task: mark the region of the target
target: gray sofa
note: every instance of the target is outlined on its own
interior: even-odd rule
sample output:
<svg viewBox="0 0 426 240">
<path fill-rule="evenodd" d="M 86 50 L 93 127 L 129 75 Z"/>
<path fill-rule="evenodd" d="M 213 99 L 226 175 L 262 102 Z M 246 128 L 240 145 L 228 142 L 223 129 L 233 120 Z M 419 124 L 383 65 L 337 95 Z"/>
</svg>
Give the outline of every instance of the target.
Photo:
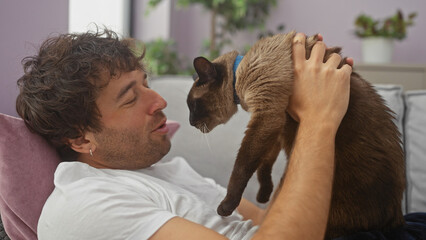
<svg viewBox="0 0 426 240">
<path fill-rule="evenodd" d="M 167 100 L 169 106 L 164 110 L 168 118 L 180 122 L 181 127 L 172 140 L 172 147 L 170 153 L 165 157 L 164 162 L 175 156 L 182 156 L 189 162 L 191 166 L 203 176 L 215 179 L 219 184 L 226 186 L 232 170 L 234 161 L 247 125 L 250 115 L 240 108 L 238 112 L 227 124 L 218 126 L 208 134 L 203 134 L 198 130 L 189 125 L 189 111 L 186 105 L 186 97 L 193 82 L 191 77 L 171 76 L 153 78 L 149 85 Z M 402 133 L 406 158 L 407 188 L 403 205 L 404 213 L 417 212 L 426 212 L 426 90 L 403 92 L 402 87 L 394 85 L 376 85 L 376 88 L 396 114 L 395 119 L 397 125 Z M 243 196 L 262 207 L 255 199 L 258 188 L 257 178 L 253 175 Z M 273 169 L 273 180 L 277 184 L 282 175 L 286 161 L 285 155 L 281 153 Z"/>
<path fill-rule="evenodd" d="M 23 173 L 11 174 L 3 174 L 2 189 L 3 210 L 7 217 L 10 227 L 9 231 L 23 237 L 22 230 L 34 237 L 24 239 L 37 239 L 35 234 L 37 218 L 35 214 L 41 210 L 44 195 L 46 199 L 49 194 L 41 194 L 41 189 L 48 191 L 52 188 L 51 178 L 58 160 L 54 150 L 37 136 L 29 133 L 22 122 L 2 115 L 3 126 L 0 137 L 3 137 L 3 151 L 10 149 L 15 154 L 5 154 L 10 151 L 3 152 L 0 157 L 5 157 L 0 163 L 0 169 L 5 173 L 10 173 L 10 169 L 15 169 L 25 172 L 26 180 L 39 187 L 22 186 Z M 171 76 L 153 79 L 150 83 L 151 87 L 163 96 L 169 102 L 165 112 L 169 118 L 181 122 L 181 128 L 172 139 L 172 147 L 170 153 L 161 161 L 166 161 L 175 156 L 182 156 L 202 175 L 216 180 L 220 184 L 226 187 L 239 146 L 249 119 L 249 114 L 240 109 L 238 113 L 225 125 L 218 126 L 215 130 L 208 134 L 203 134 L 189 125 L 188 120 L 189 112 L 186 106 L 186 96 L 193 82 L 190 77 L 182 77 Z M 403 135 L 404 148 L 406 153 L 407 185 L 403 207 L 404 213 L 417 212 L 426 212 L 426 90 L 404 92 L 400 86 L 390 85 L 377 85 L 376 88 L 396 114 L 395 121 Z M 257 179 L 253 176 L 244 194 L 246 198 L 257 204 L 255 198 L 258 187 Z M 273 169 L 273 177 L 275 184 L 281 178 L 286 161 L 282 153 Z M 17 186 L 22 194 L 31 196 L 32 200 L 15 202 L 8 192 L 10 189 L 18 198 Z M 2 223 L 0 220 L 0 239 L 9 240 Z M 28 154 L 32 157 L 31 164 L 27 164 Z M 4 205 L 7 196 L 9 200 L 8 204 Z M 9 148 L 7 144 L 12 144 L 13 148 Z M 10 162 L 4 159 L 15 159 Z M 23 213 L 21 207 L 27 209 Z M 9 179 L 11 175 L 17 177 Z M 38 201 L 42 201 L 38 204 L 33 204 Z M 9 122 L 14 125 L 4 124 Z M 34 166 L 40 166 L 35 170 Z M 35 175 L 39 177 L 34 180 Z M 32 189 L 31 194 L 27 192 Z"/>
</svg>

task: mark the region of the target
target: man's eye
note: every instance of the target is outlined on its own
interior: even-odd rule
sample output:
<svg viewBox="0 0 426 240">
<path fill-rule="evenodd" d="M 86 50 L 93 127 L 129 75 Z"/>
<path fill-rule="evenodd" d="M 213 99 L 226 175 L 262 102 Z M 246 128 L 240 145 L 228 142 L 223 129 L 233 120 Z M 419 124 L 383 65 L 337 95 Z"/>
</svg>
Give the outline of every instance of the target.
<svg viewBox="0 0 426 240">
<path fill-rule="evenodd" d="M 135 102 L 136 101 L 136 97 L 131 100 L 125 103 L 125 105 L 129 105 Z"/>
</svg>

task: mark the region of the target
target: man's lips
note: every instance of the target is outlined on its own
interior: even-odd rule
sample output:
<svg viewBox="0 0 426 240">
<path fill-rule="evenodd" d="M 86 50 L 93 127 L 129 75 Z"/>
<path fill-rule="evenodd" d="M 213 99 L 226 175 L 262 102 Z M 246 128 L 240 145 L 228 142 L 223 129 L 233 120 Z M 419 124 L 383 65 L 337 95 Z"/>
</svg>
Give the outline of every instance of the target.
<svg viewBox="0 0 426 240">
<path fill-rule="evenodd" d="M 166 123 L 167 119 L 166 118 L 162 120 L 158 126 L 157 124 L 157 127 L 152 131 L 158 133 L 167 134 L 169 130 L 169 129 Z"/>
</svg>

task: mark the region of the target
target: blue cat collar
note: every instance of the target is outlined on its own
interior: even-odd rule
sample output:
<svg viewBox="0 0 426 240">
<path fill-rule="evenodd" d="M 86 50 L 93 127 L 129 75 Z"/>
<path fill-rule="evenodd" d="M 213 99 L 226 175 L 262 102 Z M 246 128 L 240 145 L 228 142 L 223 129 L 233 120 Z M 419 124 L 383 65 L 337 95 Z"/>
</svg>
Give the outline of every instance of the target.
<svg viewBox="0 0 426 240">
<path fill-rule="evenodd" d="M 238 54 L 234 62 L 233 71 L 233 85 L 234 101 L 237 104 L 241 103 L 240 102 L 240 100 L 236 92 L 235 86 L 236 82 L 236 72 L 238 67 L 240 63 L 243 58 L 243 56 Z"/>
</svg>

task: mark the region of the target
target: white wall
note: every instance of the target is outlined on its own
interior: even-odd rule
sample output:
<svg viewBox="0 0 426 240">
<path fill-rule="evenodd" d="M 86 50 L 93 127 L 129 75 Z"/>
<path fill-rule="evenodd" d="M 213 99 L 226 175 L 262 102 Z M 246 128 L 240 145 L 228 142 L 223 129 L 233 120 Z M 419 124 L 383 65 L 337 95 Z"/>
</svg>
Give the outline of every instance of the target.
<svg viewBox="0 0 426 240">
<path fill-rule="evenodd" d="M 163 0 L 157 7 L 153 8 L 148 8 L 148 0 L 134 0 L 134 9 L 133 10 L 135 14 L 133 21 L 133 37 L 146 42 L 160 38 L 165 39 L 169 39 L 171 30 L 171 8 L 172 4 L 171 0 Z"/>
<path fill-rule="evenodd" d="M 69 33 L 82 32 L 86 32 L 89 30 L 96 30 L 96 25 L 101 28 L 105 27 L 116 32 L 120 35 L 125 37 L 129 37 L 130 9 L 130 0 L 69 0 Z"/>
</svg>

